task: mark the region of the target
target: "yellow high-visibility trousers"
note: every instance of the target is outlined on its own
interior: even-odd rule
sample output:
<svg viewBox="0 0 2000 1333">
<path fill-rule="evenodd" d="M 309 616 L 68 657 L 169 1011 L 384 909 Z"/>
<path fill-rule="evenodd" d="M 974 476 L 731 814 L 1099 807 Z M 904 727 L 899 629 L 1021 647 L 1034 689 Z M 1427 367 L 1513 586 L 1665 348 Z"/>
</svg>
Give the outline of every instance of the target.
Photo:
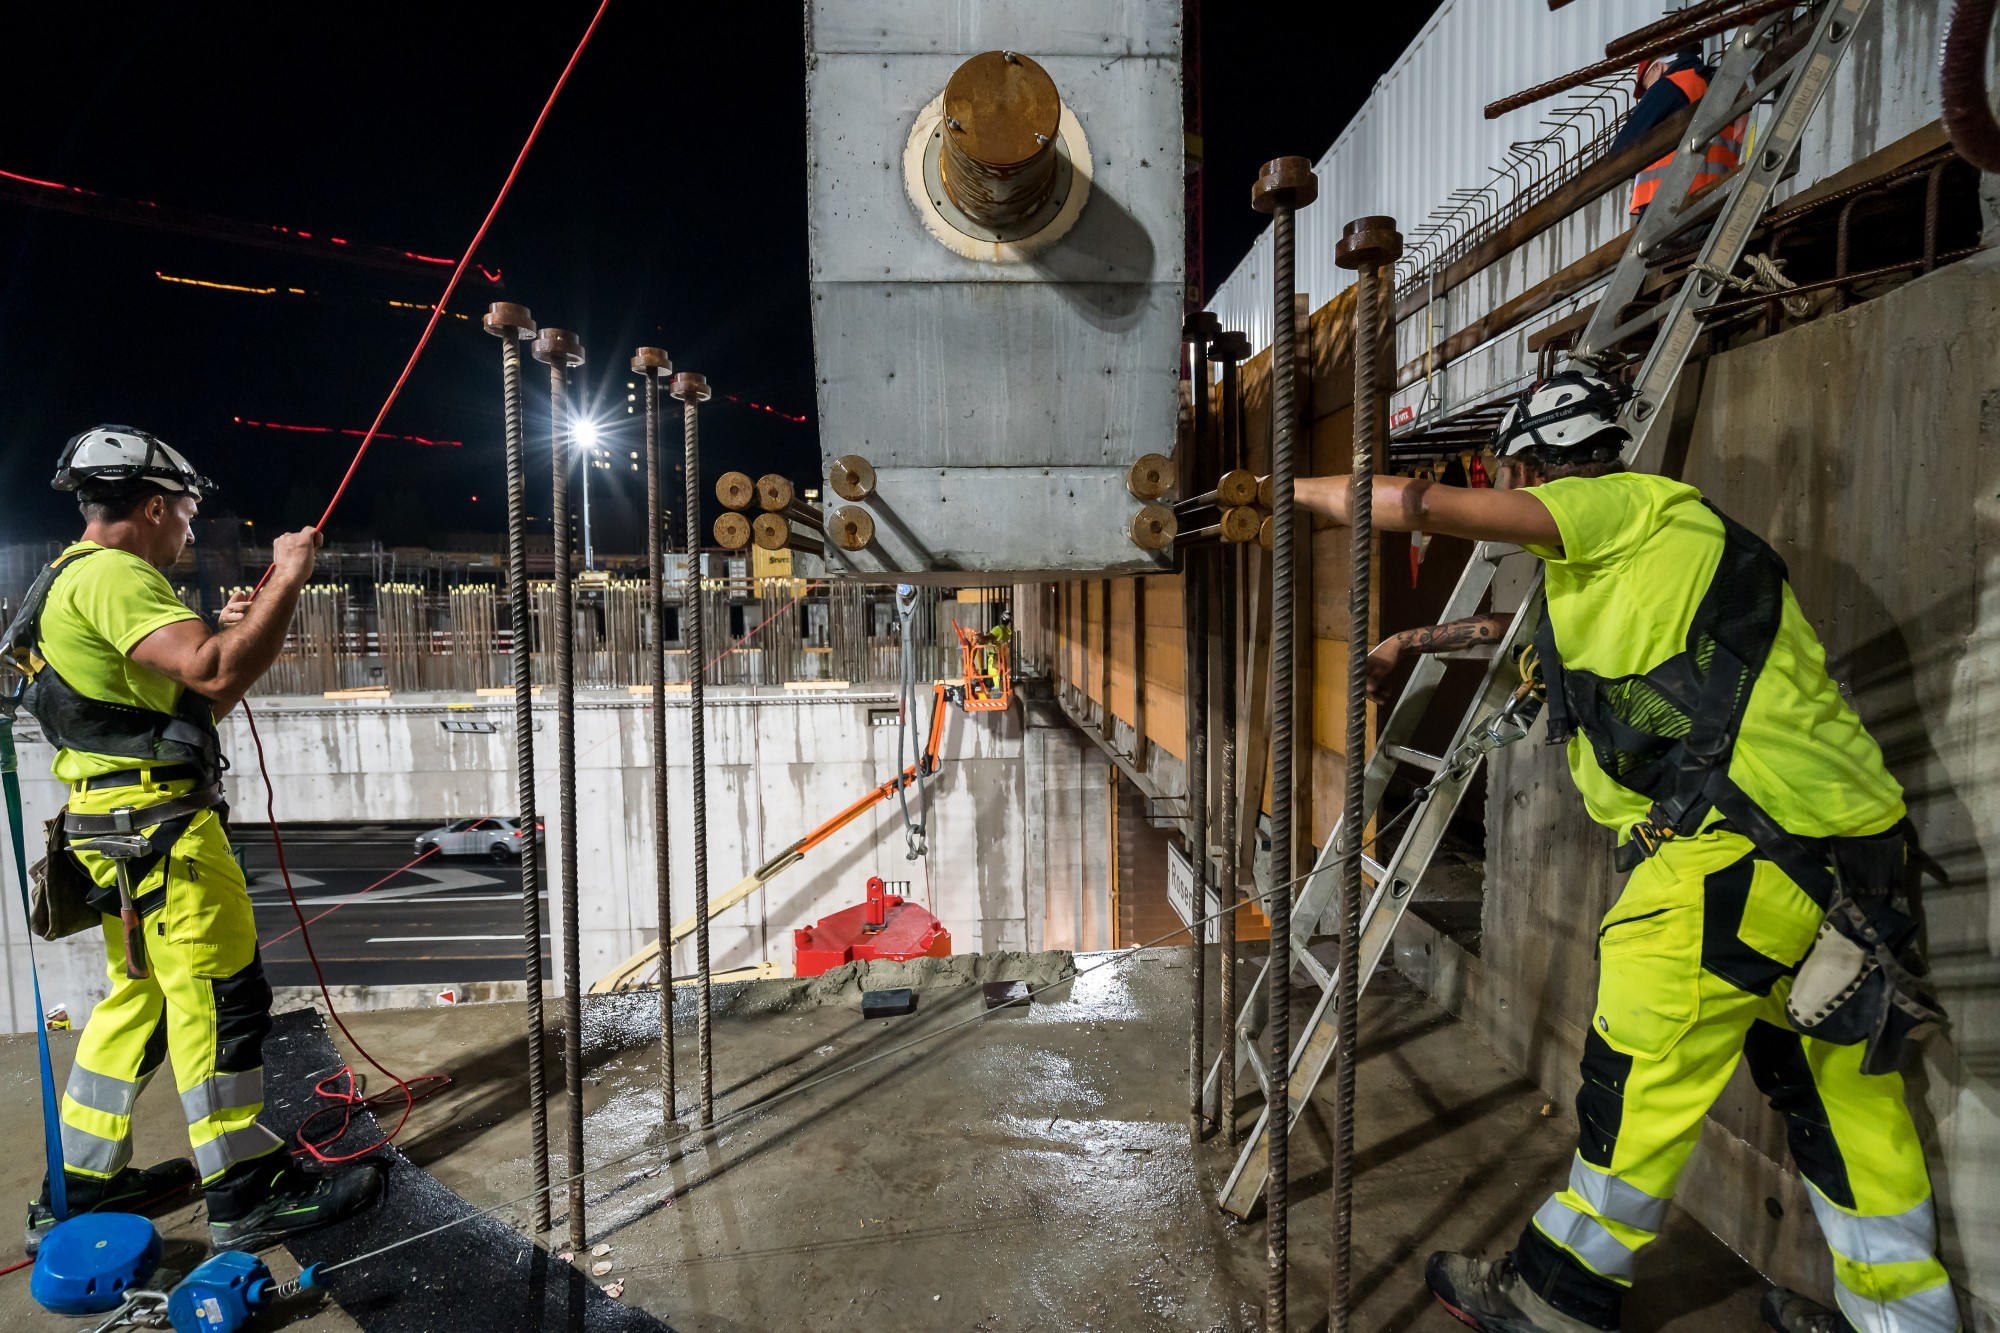
<svg viewBox="0 0 2000 1333">
<path fill-rule="evenodd" d="M 272 992 L 262 973 L 252 907 L 218 809 L 196 814 L 168 848 L 156 837 L 154 863 L 134 862 L 133 893 L 142 918 L 148 979 L 129 978 L 119 917 L 106 915 L 103 926 L 111 993 L 90 1013 L 61 1104 L 62 1139 L 66 1171 L 107 1180 L 131 1161 L 131 1118 L 138 1096 L 170 1053 L 197 1166 L 212 1209 L 228 1221 L 273 1169 L 285 1161 L 281 1140 L 257 1122 L 264 1103 L 262 1042 L 270 1029 Z M 152 805 L 188 790 L 189 782 L 74 793 L 69 809 L 98 815 L 122 806 Z M 97 885 L 115 895 L 116 870 L 109 858 L 83 851 L 76 857 Z"/>
<path fill-rule="evenodd" d="M 1833 1256 L 1839 1308 L 1861 1333 L 1957 1333 L 1958 1307 L 1935 1249 L 1935 1219 L 1927 1170 L 1900 1076 L 1860 1074 L 1862 1046 L 1835 1046 L 1796 1034 L 1783 1010 L 1794 973 L 1816 934 L 1825 909 L 1739 835 L 1723 833 L 1670 842 L 1636 869 L 1599 930 L 1599 994 L 1582 1064 L 1583 1085 L 1577 1099 L 1581 1142 L 1566 1187 L 1541 1206 L 1514 1251 L 1519 1275 L 1560 1310 L 1601 1328 L 1615 1329 L 1637 1251 L 1657 1236 L 1706 1114 L 1742 1058 L 1758 1087 L 1787 1121 L 1788 1143 Z"/>
</svg>

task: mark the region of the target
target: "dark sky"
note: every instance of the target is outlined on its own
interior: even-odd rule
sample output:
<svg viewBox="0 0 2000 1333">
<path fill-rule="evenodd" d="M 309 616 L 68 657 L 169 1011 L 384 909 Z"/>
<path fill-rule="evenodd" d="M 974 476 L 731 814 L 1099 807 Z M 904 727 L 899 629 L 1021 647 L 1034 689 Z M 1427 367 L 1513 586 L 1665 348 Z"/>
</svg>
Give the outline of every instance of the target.
<svg viewBox="0 0 2000 1333">
<path fill-rule="evenodd" d="M 359 430 L 368 424 L 422 329 L 425 312 L 390 305 L 436 301 L 447 266 L 370 267 L 331 259 L 324 239 L 455 257 L 471 236 L 594 5 L 571 0 L 534 6 L 447 5 L 93 4 L 12 7 L 0 51 L 0 170 L 179 209 L 314 233 L 315 242 L 274 249 L 22 205 L 0 180 L 0 517 L 0 543 L 66 535 L 75 510 L 45 484 L 63 440 L 99 420 L 140 425 L 180 447 L 224 486 L 216 504 L 255 521 L 259 535 L 317 519 L 357 439 L 250 427 L 234 419 Z M 475 317 L 495 298 L 526 303 L 541 322 L 578 330 L 591 354 L 578 382 L 604 418 L 622 424 L 630 349 L 653 342 L 730 394 L 816 418 L 806 286 L 803 18 L 797 3 L 699 6 L 616 0 L 479 255 L 503 283 L 468 277 L 453 306 Z M 1276 154 L 1321 154 L 1436 4 L 1421 0 L 1372 19 L 1337 17 L 1343 6 L 1214 11 L 1202 30 L 1207 283 L 1220 282 L 1265 223 L 1246 203 L 1257 164 Z M 462 447 L 378 441 L 333 526 L 335 537 L 418 543 L 452 529 L 492 530 L 503 524 L 497 346 L 474 322 L 446 319 L 384 429 Z M 815 427 L 719 400 L 704 416 L 705 467 L 811 474 L 818 464 Z M 592 497 L 600 547 L 632 546 L 639 475 L 623 468 L 635 423 Z M 158 274 L 279 291 L 258 296 L 163 281 Z M 546 376 L 534 374 L 530 393 L 546 441 Z M 536 474 L 546 514 L 546 444 Z"/>
</svg>

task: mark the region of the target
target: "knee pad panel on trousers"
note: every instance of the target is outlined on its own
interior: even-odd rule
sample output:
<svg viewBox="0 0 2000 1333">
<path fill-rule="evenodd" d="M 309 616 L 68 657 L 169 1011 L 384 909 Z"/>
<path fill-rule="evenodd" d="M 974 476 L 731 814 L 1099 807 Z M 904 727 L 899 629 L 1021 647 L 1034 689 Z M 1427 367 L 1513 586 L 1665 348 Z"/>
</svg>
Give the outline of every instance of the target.
<svg viewBox="0 0 2000 1333">
<path fill-rule="evenodd" d="M 1789 964 L 1764 953 L 1743 939 L 1757 863 L 1754 857 L 1746 857 L 1735 864 L 1707 876 L 1704 885 L 1704 910 L 1701 961 L 1703 968 L 1744 991 L 1761 996 L 1769 995 L 1773 986 L 1796 969 L 1796 958 Z"/>
<path fill-rule="evenodd" d="M 1633 1066 L 1633 1057 L 1616 1051 L 1594 1031 L 1588 1033 L 1581 1063 L 1583 1082 L 1575 1100 L 1579 1123 L 1579 1151 L 1585 1161 L 1602 1169 L 1609 1169 L 1623 1118 L 1625 1089 Z"/>
<path fill-rule="evenodd" d="M 260 955 L 253 953 L 250 963 L 232 976 L 210 981 L 215 1001 L 217 1038 L 216 1069 L 221 1072 L 242 1072 L 262 1067 L 262 1045 L 272 1028 L 271 1011 L 273 992 L 265 976 Z"/>
<path fill-rule="evenodd" d="M 1753 1080 L 1773 1108 L 1785 1118 L 1789 1150 L 1802 1173 L 1828 1200 L 1844 1208 L 1855 1208 L 1855 1197 L 1845 1161 L 1831 1128 L 1829 1118 L 1797 1033 L 1760 1020 L 1752 1024 L 1745 1038 L 1744 1055 Z"/>
</svg>

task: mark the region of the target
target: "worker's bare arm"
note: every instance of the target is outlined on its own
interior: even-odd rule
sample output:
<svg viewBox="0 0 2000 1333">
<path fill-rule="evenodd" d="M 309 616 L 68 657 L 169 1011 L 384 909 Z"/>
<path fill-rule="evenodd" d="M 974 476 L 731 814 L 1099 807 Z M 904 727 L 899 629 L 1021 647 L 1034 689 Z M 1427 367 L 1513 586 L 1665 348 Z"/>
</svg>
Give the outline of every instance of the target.
<svg viewBox="0 0 2000 1333">
<path fill-rule="evenodd" d="M 218 718 L 232 709 L 272 664 L 281 649 L 300 594 L 312 571 L 320 534 L 308 529 L 279 537 L 274 543 L 272 575 L 264 588 L 235 621 L 221 632 L 211 632 L 204 622 L 193 619 L 175 622 L 149 634 L 130 650 L 131 658 L 211 700 Z"/>
<path fill-rule="evenodd" d="M 1385 531 L 1421 531 L 1495 542 L 1560 547 L 1561 535 L 1548 509 L 1530 491 L 1456 487 L 1421 479 L 1383 476 L 1373 479 L 1373 525 Z M 1346 525 L 1351 478 L 1343 475 L 1296 480 L 1295 501 L 1305 509 Z"/>
<path fill-rule="evenodd" d="M 1509 619 L 1503 615 L 1481 614 L 1434 626 L 1414 628 L 1389 636 L 1370 653 L 1366 661 L 1368 694 L 1378 701 L 1384 699 L 1386 682 L 1405 656 L 1450 652 L 1498 641 L 1506 631 Z"/>
</svg>

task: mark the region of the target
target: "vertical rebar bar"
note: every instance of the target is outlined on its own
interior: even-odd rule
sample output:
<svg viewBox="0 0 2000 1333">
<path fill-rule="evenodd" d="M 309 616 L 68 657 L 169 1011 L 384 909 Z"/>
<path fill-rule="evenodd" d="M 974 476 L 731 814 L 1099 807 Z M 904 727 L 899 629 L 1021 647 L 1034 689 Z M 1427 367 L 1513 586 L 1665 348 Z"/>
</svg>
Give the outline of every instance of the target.
<svg viewBox="0 0 2000 1333">
<path fill-rule="evenodd" d="M 586 1242 L 584 1150 L 578 862 L 575 755 L 574 609 L 568 500 L 569 455 L 567 386 L 569 369 L 584 362 L 584 348 L 575 334 L 559 329 L 543 329 L 534 344 L 535 358 L 550 365 L 552 516 L 556 618 L 556 674 L 558 729 L 558 774 L 561 832 L 560 860 L 563 930 L 561 967 L 564 992 L 564 1055 L 567 1115 L 568 1229 L 570 1245 L 580 1251 Z"/>
<path fill-rule="evenodd" d="M 1236 973 L 1238 881 L 1237 682 L 1238 623 L 1243 562 L 1237 545 L 1229 544 L 1222 549 L 1220 625 L 1223 639 L 1216 686 L 1220 709 L 1218 770 L 1221 856 L 1218 863 L 1219 934 L 1218 1117 L 1227 1147 L 1237 1149 L 1239 1134 L 1236 1112 Z M 1222 342 L 1221 404 L 1222 468 L 1233 469 L 1242 467 L 1241 416 L 1237 385 L 1237 365 L 1247 351 L 1247 340 L 1239 333 L 1231 333 Z"/>
<path fill-rule="evenodd" d="M 1197 1143 L 1207 1130 L 1203 1099 L 1207 977 L 1206 972 L 1209 862 L 1208 699 L 1210 552 L 1204 547 L 1190 547 L 1183 558 L 1183 597 L 1186 652 L 1184 686 L 1186 699 L 1188 820 L 1186 834 L 1190 871 L 1191 1012 L 1189 1066 L 1190 1126 Z M 1216 317 L 1205 311 L 1190 316 L 1184 334 L 1189 346 L 1192 396 L 1192 426 L 1188 458 L 1180 472 L 1190 491 L 1205 486 L 1209 477 L 1207 339 Z M 1135 633 L 1144 634 L 1143 619 L 1135 614 Z M 1142 679 L 1134 687 L 1143 694 Z"/>
<path fill-rule="evenodd" d="M 1309 205 L 1316 196 L 1316 179 L 1305 157 L 1285 157 L 1266 163 L 1253 189 L 1253 206 L 1272 215 L 1274 318 L 1272 374 L 1272 438 L 1273 540 L 1271 694 L 1271 893 L 1265 903 L 1270 925 L 1268 988 L 1270 1054 L 1267 1077 L 1267 1333 L 1284 1333 L 1287 1313 L 1291 1029 L 1290 1025 L 1291 907 L 1293 871 L 1296 714 L 1294 692 L 1295 610 L 1294 469 L 1298 411 L 1295 390 L 1295 209 Z"/>
<path fill-rule="evenodd" d="M 1346 729 L 1344 735 L 1345 786 L 1341 833 L 1341 922 L 1335 1004 L 1337 1069 L 1333 1173 L 1334 1209 L 1329 1333 L 1346 1333 L 1351 1320 L 1352 1272 L 1353 1163 L 1361 922 L 1364 894 L 1362 864 L 1367 728 L 1367 651 L 1372 641 L 1372 495 L 1374 462 L 1382 431 L 1377 363 L 1383 335 L 1381 291 L 1383 273 L 1401 253 L 1401 238 L 1391 217 L 1370 216 L 1349 223 L 1335 252 L 1338 264 L 1358 270 L 1354 334 L 1355 376 L 1349 510 L 1351 550 Z"/>
<path fill-rule="evenodd" d="M 649 662 L 651 671 L 656 893 L 659 936 L 661 1079 L 662 1112 L 669 1126 L 677 1121 L 676 1076 L 673 1024 L 674 994 L 671 943 L 672 926 L 669 799 L 666 712 L 666 675 L 664 521 L 660 483 L 659 397 L 661 376 L 672 373 L 671 361 L 663 349 L 643 347 L 636 351 L 630 366 L 645 387 L 645 470 L 649 583 L 648 593 L 652 638 Z"/>
<path fill-rule="evenodd" d="M 671 391 L 683 404 L 685 493 L 686 576 L 682 613 L 683 644 L 687 654 L 690 697 L 691 830 L 697 971 L 697 1051 L 701 1126 L 713 1125 L 713 1074 L 711 1032 L 711 975 L 706 824 L 706 775 L 704 689 L 706 672 L 701 557 L 698 404 L 709 399 L 711 391 L 703 375 L 683 372 L 674 376 Z"/>
<path fill-rule="evenodd" d="M 509 601 L 512 622 L 510 668 L 513 689 L 516 763 L 516 808 L 523 836 L 520 862 L 524 985 L 527 1003 L 527 1054 L 535 1231 L 547 1232 L 551 1221 L 546 1093 L 544 1078 L 545 1022 L 540 893 L 543 876 L 533 739 L 532 622 L 526 537 L 525 452 L 523 423 L 520 342 L 533 337 L 537 329 L 527 309 L 510 303 L 493 303 L 484 321 L 486 329 L 503 340 L 503 407 L 507 482 Z"/>
</svg>

